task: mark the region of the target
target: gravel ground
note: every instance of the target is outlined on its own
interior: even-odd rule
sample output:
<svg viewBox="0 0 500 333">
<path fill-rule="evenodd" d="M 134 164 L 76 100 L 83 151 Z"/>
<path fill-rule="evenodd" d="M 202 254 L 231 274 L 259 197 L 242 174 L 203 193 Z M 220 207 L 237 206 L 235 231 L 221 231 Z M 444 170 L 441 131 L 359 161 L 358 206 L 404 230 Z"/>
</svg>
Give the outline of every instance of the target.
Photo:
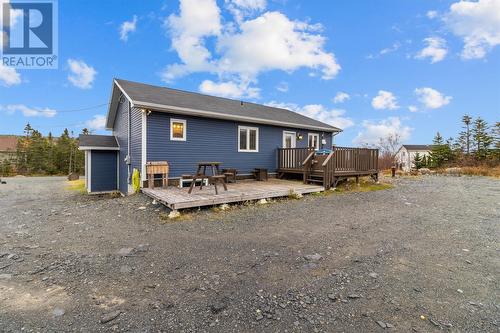
<svg viewBox="0 0 500 333">
<path fill-rule="evenodd" d="M 63 178 L 10 178 L 7 185 L 0 185 L 0 332 L 32 331 L 39 332 L 68 331 L 87 332 L 116 331 L 147 332 L 353 332 L 369 331 L 428 332 L 443 330 L 458 332 L 498 332 L 500 323 L 499 277 L 500 273 L 500 181 L 488 178 L 427 176 L 420 178 L 398 180 L 394 189 L 374 192 L 323 196 L 308 196 L 300 200 L 288 200 L 261 206 L 244 206 L 222 212 L 207 209 L 193 212 L 176 221 L 161 219 L 166 210 L 140 195 L 125 198 L 91 197 L 67 190 Z"/>
</svg>

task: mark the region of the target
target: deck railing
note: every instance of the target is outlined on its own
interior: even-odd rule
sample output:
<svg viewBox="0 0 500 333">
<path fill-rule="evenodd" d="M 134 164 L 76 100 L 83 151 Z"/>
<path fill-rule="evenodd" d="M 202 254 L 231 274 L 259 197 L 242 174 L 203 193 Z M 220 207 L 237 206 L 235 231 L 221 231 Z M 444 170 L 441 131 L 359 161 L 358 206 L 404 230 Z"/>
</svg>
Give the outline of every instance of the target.
<svg viewBox="0 0 500 333">
<path fill-rule="evenodd" d="M 278 169 L 286 169 L 292 171 L 301 171 L 303 168 L 303 161 L 306 159 L 310 152 L 314 151 L 314 148 L 278 148 Z"/>
<path fill-rule="evenodd" d="M 314 148 L 278 148 L 278 171 L 282 173 L 290 172 L 303 173 L 305 182 L 311 176 L 322 174 L 324 187 L 328 189 L 334 183 L 335 179 L 344 176 L 354 176 L 378 173 L 378 149 L 343 147 L 332 147 L 332 152 L 325 157 L 318 157 L 314 162 L 310 154 L 314 152 Z M 314 163 L 320 161 L 321 165 Z"/>
<path fill-rule="evenodd" d="M 333 147 L 332 151 L 333 153 L 333 167 L 336 172 L 351 172 L 360 171 L 364 172 L 373 171 L 378 171 L 378 149 L 361 148 L 341 147 Z"/>
</svg>

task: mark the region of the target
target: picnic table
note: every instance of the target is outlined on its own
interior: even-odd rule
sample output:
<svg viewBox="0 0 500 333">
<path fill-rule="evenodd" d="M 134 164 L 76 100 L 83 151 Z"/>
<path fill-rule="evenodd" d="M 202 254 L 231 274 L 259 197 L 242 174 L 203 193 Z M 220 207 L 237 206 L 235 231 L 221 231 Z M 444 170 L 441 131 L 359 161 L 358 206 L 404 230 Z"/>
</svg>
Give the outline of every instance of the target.
<svg viewBox="0 0 500 333">
<path fill-rule="evenodd" d="M 203 184 L 205 179 L 211 184 L 215 185 L 215 191 L 217 195 L 218 193 L 217 183 L 222 183 L 225 191 L 227 191 L 227 187 L 225 183 L 226 175 L 222 175 L 221 176 L 219 166 L 223 163 L 221 162 L 207 161 L 197 162 L 198 167 L 195 176 L 187 175 L 183 175 L 183 178 L 191 178 L 192 180 L 188 193 L 191 194 L 197 180 L 201 180 L 200 187 L 200 191 L 203 187 Z M 211 175 L 207 175 L 207 168 L 211 169 Z"/>
</svg>

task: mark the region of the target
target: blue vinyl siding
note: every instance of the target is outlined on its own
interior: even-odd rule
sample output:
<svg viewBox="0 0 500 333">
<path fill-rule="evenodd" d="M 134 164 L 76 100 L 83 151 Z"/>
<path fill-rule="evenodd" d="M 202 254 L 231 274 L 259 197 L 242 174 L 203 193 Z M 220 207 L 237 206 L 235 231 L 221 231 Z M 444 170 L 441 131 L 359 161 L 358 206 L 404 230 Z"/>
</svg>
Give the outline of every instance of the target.
<svg viewBox="0 0 500 333">
<path fill-rule="evenodd" d="M 139 108 L 132 108 L 130 118 L 131 116 L 130 131 L 130 148 L 131 166 L 132 170 L 136 169 L 141 173 L 142 148 L 142 113 Z"/>
<path fill-rule="evenodd" d="M 170 165 L 170 172 L 169 177 L 177 177 L 185 173 L 195 173 L 197 161 L 219 161 L 223 163 L 223 167 L 229 167 L 238 169 L 240 174 L 249 174 L 255 167 L 266 168 L 273 173 L 277 168 L 277 148 L 282 147 L 283 137 L 283 131 L 291 131 L 303 134 L 303 139 L 297 142 L 297 147 L 307 147 L 308 133 L 318 133 L 321 137 L 322 133 L 327 142 L 323 147 L 326 148 L 331 147 L 331 133 L 287 128 L 275 126 L 229 121 L 207 118 L 183 116 L 158 112 L 152 112 L 147 118 L 147 161 L 168 161 Z M 259 141 L 258 152 L 238 152 L 238 126 L 259 127 Z M 170 118 L 183 119 L 187 120 L 187 136 L 186 141 L 170 141 Z"/>
<path fill-rule="evenodd" d="M 100 192 L 113 191 L 117 190 L 117 151 L 106 151 L 94 150 L 89 152 L 91 155 L 91 178 L 90 180 L 92 192 Z"/>
<path fill-rule="evenodd" d="M 119 154 L 119 191 L 124 194 L 127 194 L 128 190 L 128 167 L 126 163 L 125 164 L 125 159 L 128 153 L 128 128 L 129 124 L 128 117 L 128 110 L 129 104 L 127 100 L 123 101 L 125 102 L 119 104 L 114 125 L 113 132 L 117 139 L 118 143 L 120 147 Z"/>
</svg>

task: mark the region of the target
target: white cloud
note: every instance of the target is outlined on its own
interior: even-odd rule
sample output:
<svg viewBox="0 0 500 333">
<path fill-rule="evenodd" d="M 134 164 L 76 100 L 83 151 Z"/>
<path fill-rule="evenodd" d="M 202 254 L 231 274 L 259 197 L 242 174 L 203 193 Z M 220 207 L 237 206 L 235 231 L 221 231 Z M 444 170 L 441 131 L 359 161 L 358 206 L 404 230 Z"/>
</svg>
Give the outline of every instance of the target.
<svg viewBox="0 0 500 333">
<path fill-rule="evenodd" d="M 418 53 L 414 58 L 420 59 L 431 58 L 431 63 L 435 63 L 441 61 L 447 56 L 448 50 L 446 46 L 446 42 L 443 38 L 437 37 L 428 37 L 423 40 L 427 46 Z"/>
<path fill-rule="evenodd" d="M 216 36 L 220 34 L 221 30 L 221 23 L 220 10 L 215 0 L 182 0 L 180 3 L 180 15 L 171 14 L 165 21 L 164 24 L 168 29 L 172 38 L 172 47 L 177 53 L 183 64 L 173 64 L 168 66 L 162 73 L 162 81 L 169 82 L 176 78 L 194 72 L 207 71 L 211 72 L 215 71 L 215 66 L 211 61 L 211 54 L 205 45 L 205 37 Z"/>
<path fill-rule="evenodd" d="M 434 89 L 428 87 L 419 88 L 415 89 L 415 94 L 417 95 L 419 102 L 423 104 L 426 108 L 433 109 L 437 109 L 442 107 L 450 103 L 453 97 L 449 96 L 446 96 Z"/>
<path fill-rule="evenodd" d="M 389 47 L 385 48 L 381 50 L 376 54 L 370 54 L 365 58 L 369 59 L 373 59 L 378 58 L 384 55 L 395 52 L 403 45 L 398 41 L 396 41 Z"/>
<path fill-rule="evenodd" d="M 68 75 L 68 80 L 75 86 L 82 89 L 90 89 L 97 73 L 94 68 L 88 65 L 83 61 L 80 60 L 68 59 L 68 64 L 71 74 Z"/>
<path fill-rule="evenodd" d="M 88 128 L 92 130 L 104 130 L 105 128 L 106 120 L 106 116 L 102 115 L 94 115 L 94 117 L 85 123 Z"/>
<path fill-rule="evenodd" d="M 397 103 L 397 99 L 392 92 L 381 90 L 379 90 L 378 95 L 372 99 L 372 103 L 371 104 L 374 109 L 385 109 L 394 110 L 399 108 L 399 107 Z"/>
<path fill-rule="evenodd" d="M 225 82 L 219 82 L 217 83 L 210 80 L 205 80 L 200 84 L 199 89 L 200 91 L 206 94 L 214 95 L 222 97 L 231 98 L 240 98 L 244 97 L 251 98 L 258 98 L 260 90 L 255 87 L 250 87 L 249 84 L 240 83 L 236 83 L 231 81 Z"/>
<path fill-rule="evenodd" d="M 289 86 L 287 82 L 282 81 L 282 82 L 278 83 L 280 84 L 275 88 L 279 91 L 282 92 L 288 92 L 289 88 Z"/>
<path fill-rule="evenodd" d="M 20 112 L 26 117 L 43 117 L 50 118 L 54 117 L 57 113 L 57 111 L 53 109 L 47 108 L 28 107 L 28 106 L 21 104 L 10 104 L 12 105 L 0 106 L 0 109 L 5 110 L 7 113 L 12 114 Z"/>
<path fill-rule="evenodd" d="M 137 17 L 138 16 L 134 15 L 132 20 L 123 22 L 120 26 L 119 33 L 120 31 L 120 38 L 123 42 L 128 40 L 128 36 L 131 32 L 135 32 L 136 31 Z"/>
<path fill-rule="evenodd" d="M 379 142 L 381 138 L 386 138 L 390 135 L 396 135 L 396 134 L 400 136 L 401 141 L 407 140 L 411 136 L 412 128 L 403 125 L 399 117 L 389 117 L 387 118 L 376 122 L 365 120 L 362 124 L 363 130 L 359 132 L 353 141 L 353 143 L 360 145 L 375 145 Z"/>
<path fill-rule="evenodd" d="M 262 71 L 280 70 L 291 72 L 299 68 L 304 67 L 320 71 L 323 79 L 331 79 L 335 77 L 340 69 L 333 53 L 329 53 L 322 50 L 326 39 L 321 35 L 310 33 L 310 25 L 304 22 L 294 21 L 289 20 L 286 16 L 278 12 L 267 12 L 255 19 L 243 22 L 240 26 L 241 32 L 233 34 L 225 34 L 220 37 L 217 44 L 218 50 L 224 55 L 220 60 L 219 67 L 223 72 L 236 73 L 245 77 L 255 77 Z"/>
<path fill-rule="evenodd" d="M 267 5 L 267 0 L 225 0 L 226 7 L 234 16 L 237 22 L 241 22 L 245 17 L 264 10 Z"/>
<path fill-rule="evenodd" d="M 463 59 L 477 59 L 482 58 L 494 47 L 500 44 L 500 0 L 480 0 L 478 1 L 460 1 L 452 4 L 448 13 L 444 15 L 444 20 L 449 29 L 457 36 L 463 39 L 464 45 L 461 55 Z"/>
<path fill-rule="evenodd" d="M 0 83 L 5 86 L 9 86 L 16 85 L 21 83 L 21 75 L 14 68 L 6 66 L 0 63 Z"/>
<path fill-rule="evenodd" d="M 331 125 L 337 127 L 341 129 L 345 129 L 354 125 L 353 120 L 345 116 L 345 110 L 341 109 L 329 109 L 324 106 L 320 104 L 311 104 L 303 106 L 298 105 L 293 103 L 281 103 L 273 101 L 266 104 L 266 105 L 290 110 Z"/>
<path fill-rule="evenodd" d="M 280 12 L 267 12 L 253 19 L 243 20 L 235 26 L 232 21 L 222 28 L 220 10 L 215 0 L 181 0 L 180 15 L 170 15 L 166 21 L 172 41 L 172 46 L 179 56 L 181 63 L 169 65 L 161 74 L 163 81 L 168 82 L 181 76 L 196 72 L 207 72 L 216 74 L 223 79 L 242 82 L 255 80 L 259 74 L 266 71 L 279 70 L 291 72 L 300 68 L 307 68 L 320 73 L 322 78 L 327 80 L 335 77 L 340 69 L 333 53 L 324 50 L 325 38 L 317 32 L 320 26 L 300 21 L 293 21 Z M 239 1 L 239 5 L 254 6 L 249 8 L 263 8 L 260 3 L 252 1 Z M 215 44 L 213 54 L 205 45 L 209 41 Z M 234 0 L 230 4 L 235 5 Z"/>
<path fill-rule="evenodd" d="M 399 42 L 395 42 L 391 47 L 385 48 L 380 51 L 380 55 L 382 55 L 394 52 L 398 50 L 401 46 L 401 43 Z"/>
<path fill-rule="evenodd" d="M 337 104 L 338 103 L 342 103 L 350 99 L 350 95 L 348 93 L 344 92 L 337 92 L 336 96 L 333 98 L 333 102 Z"/>
<path fill-rule="evenodd" d="M 411 112 L 416 112 L 418 111 L 418 107 L 414 105 L 410 105 L 409 107 L 408 105 L 408 110 Z"/>
<path fill-rule="evenodd" d="M 438 12 L 434 10 L 428 10 L 426 14 L 427 18 L 432 19 L 436 18 L 437 16 L 438 18 Z"/>
</svg>

